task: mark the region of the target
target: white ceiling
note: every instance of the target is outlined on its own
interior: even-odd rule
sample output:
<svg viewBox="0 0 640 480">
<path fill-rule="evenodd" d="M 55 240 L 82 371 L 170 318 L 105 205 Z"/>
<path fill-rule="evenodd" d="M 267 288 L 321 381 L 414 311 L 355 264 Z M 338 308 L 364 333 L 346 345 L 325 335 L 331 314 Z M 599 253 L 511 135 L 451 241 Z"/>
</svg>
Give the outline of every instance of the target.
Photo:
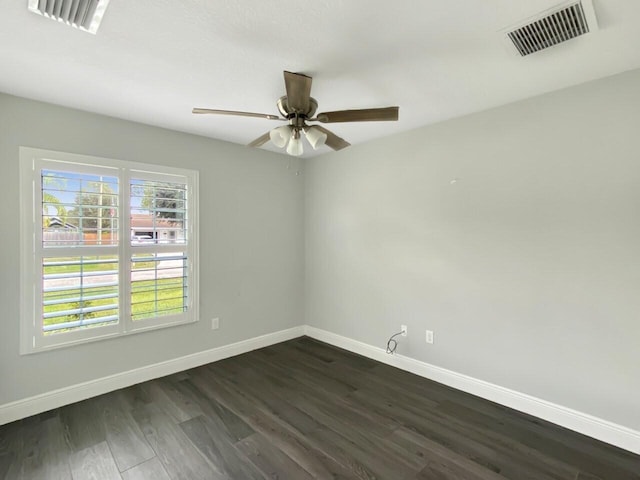
<svg viewBox="0 0 640 480">
<path fill-rule="evenodd" d="M 0 0 L 0 91 L 144 123 L 245 144 L 277 125 L 274 121 L 239 117 L 191 115 L 192 106 L 277 114 L 275 102 L 284 92 L 283 69 L 313 76 L 312 96 L 319 101 L 319 111 L 400 105 L 399 122 L 327 125 L 332 131 L 354 144 L 640 67 L 640 0 L 593 0 L 600 30 L 522 59 L 506 47 L 500 31 L 563 2 L 559 0 L 415 0 L 394 1 L 370 0 L 111 0 L 97 35 L 81 32 L 27 11 L 27 0 Z M 331 151 L 323 146 L 315 155 Z M 305 156 L 312 156 L 307 145 Z M 264 148 L 278 150 L 268 144 Z"/>
</svg>

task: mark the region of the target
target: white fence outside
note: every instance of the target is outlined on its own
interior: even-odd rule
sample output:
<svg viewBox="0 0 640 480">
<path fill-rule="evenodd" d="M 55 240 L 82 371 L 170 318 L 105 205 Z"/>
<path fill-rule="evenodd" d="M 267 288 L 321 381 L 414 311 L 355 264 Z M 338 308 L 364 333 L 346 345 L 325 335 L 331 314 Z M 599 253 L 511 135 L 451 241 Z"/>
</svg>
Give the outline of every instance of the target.
<svg viewBox="0 0 640 480">
<path fill-rule="evenodd" d="M 55 245 L 66 245 L 81 244 L 83 241 L 83 236 L 80 231 L 58 230 L 49 230 L 47 231 L 43 231 L 43 243 L 48 246 Z"/>
</svg>

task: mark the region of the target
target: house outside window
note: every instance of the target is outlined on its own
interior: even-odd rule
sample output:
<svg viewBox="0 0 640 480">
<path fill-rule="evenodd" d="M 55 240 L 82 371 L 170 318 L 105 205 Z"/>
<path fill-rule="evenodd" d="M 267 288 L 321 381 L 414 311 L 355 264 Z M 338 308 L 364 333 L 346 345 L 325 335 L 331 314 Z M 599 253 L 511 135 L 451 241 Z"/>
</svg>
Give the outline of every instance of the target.
<svg viewBox="0 0 640 480">
<path fill-rule="evenodd" d="M 21 353 L 27 353 L 152 329 L 197 321 L 198 289 L 197 254 L 197 195 L 198 175 L 196 171 L 34 149 L 21 147 L 22 263 Z"/>
</svg>

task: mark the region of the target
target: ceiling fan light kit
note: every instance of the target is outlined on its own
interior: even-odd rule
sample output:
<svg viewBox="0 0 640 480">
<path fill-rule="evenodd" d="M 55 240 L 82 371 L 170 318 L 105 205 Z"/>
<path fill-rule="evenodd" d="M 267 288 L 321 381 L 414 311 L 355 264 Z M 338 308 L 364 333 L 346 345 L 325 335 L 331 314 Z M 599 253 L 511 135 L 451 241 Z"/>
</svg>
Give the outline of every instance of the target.
<svg viewBox="0 0 640 480">
<path fill-rule="evenodd" d="M 302 132 L 314 150 L 325 144 L 333 150 L 340 150 L 351 145 L 346 141 L 320 125 L 308 125 L 307 122 L 336 123 L 345 122 L 384 121 L 398 121 L 399 106 L 354 110 L 346 110 L 320 113 L 314 118 L 318 105 L 317 101 L 310 96 L 312 78 L 303 74 L 284 71 L 286 95 L 281 97 L 276 103 L 281 116 L 258 113 L 200 108 L 193 108 L 193 114 L 211 114 L 255 117 L 273 120 L 287 121 L 288 124 L 273 129 L 248 144 L 253 147 L 260 147 L 269 140 L 279 148 L 285 148 L 289 155 L 298 156 L 303 154 Z"/>
<path fill-rule="evenodd" d="M 314 150 L 321 146 L 325 144 L 327 138 L 327 134 L 323 132 L 316 126 L 310 126 L 304 129 L 304 131 L 307 139 L 311 145 Z"/>
<path fill-rule="evenodd" d="M 306 139 L 314 150 L 325 144 L 328 135 L 315 126 L 308 126 L 301 129 L 292 125 L 285 125 L 272 129 L 269 133 L 269 137 L 271 141 L 276 147 L 281 148 L 287 147 L 286 152 L 291 155 L 296 156 L 301 155 L 304 151 L 302 140 L 301 132 L 304 133 Z"/>
<path fill-rule="evenodd" d="M 303 154 L 303 149 L 302 140 L 300 134 L 300 130 L 293 128 L 293 134 L 287 145 L 286 152 L 290 155 L 295 156 L 299 156 Z"/>
<path fill-rule="evenodd" d="M 293 127 L 289 125 L 285 125 L 272 129 L 269 133 L 270 139 L 275 146 L 279 148 L 284 148 L 293 134 Z"/>
</svg>

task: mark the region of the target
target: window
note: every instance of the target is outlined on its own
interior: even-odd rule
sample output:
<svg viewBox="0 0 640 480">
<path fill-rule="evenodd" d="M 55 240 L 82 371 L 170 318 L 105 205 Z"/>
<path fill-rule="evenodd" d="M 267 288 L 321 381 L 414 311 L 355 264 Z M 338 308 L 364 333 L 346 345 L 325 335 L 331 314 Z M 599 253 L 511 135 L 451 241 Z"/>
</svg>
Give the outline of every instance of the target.
<svg viewBox="0 0 640 480">
<path fill-rule="evenodd" d="M 20 150 L 21 161 L 22 253 L 22 352 L 27 353 L 61 346 L 167 326 L 197 321 L 198 276 L 197 271 L 197 175 L 195 171 L 24 148 Z"/>
</svg>

